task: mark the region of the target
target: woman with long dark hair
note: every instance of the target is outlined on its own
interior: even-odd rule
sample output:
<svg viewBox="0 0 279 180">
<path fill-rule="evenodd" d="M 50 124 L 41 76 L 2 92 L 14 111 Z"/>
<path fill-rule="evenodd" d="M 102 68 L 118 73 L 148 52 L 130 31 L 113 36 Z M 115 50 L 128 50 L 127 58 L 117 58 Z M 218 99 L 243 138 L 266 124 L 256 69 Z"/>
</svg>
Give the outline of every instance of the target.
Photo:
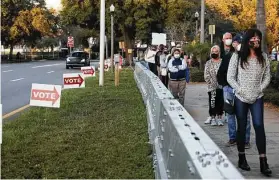
<svg viewBox="0 0 279 180">
<path fill-rule="evenodd" d="M 262 52 L 261 42 L 262 38 L 262 33 L 257 29 L 249 29 L 245 34 L 239 54 L 234 53 L 230 61 L 228 71 L 227 78 L 228 82 L 235 91 L 235 99 L 234 103 L 235 107 L 235 115 L 236 113 L 238 127 L 237 132 L 237 144 L 239 155 L 238 167 L 246 171 L 250 171 L 250 167 L 247 162 L 245 155 L 245 139 L 248 109 L 250 110 L 252 116 L 252 120 L 256 136 L 256 143 L 259 154 L 261 173 L 269 177 L 272 173 L 267 163 L 266 152 L 266 139 L 264 125 L 264 113 L 263 92 L 270 83 L 270 63 L 266 54 Z"/>
</svg>

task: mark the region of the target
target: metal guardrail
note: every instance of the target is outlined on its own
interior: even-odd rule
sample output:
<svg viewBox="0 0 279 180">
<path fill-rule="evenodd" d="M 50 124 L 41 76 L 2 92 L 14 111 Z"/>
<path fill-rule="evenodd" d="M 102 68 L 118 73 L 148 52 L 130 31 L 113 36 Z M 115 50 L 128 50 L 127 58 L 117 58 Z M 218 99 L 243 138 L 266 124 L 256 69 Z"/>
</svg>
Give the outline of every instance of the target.
<svg viewBox="0 0 279 180">
<path fill-rule="evenodd" d="M 244 179 L 240 173 L 221 150 L 203 130 L 179 102 L 174 98 L 170 92 L 162 83 L 159 78 L 146 68 L 140 62 L 136 62 L 134 73 L 134 78 L 141 93 L 146 106 L 149 136 L 149 140 L 153 147 L 153 158 L 154 170 L 156 179 Z"/>
</svg>

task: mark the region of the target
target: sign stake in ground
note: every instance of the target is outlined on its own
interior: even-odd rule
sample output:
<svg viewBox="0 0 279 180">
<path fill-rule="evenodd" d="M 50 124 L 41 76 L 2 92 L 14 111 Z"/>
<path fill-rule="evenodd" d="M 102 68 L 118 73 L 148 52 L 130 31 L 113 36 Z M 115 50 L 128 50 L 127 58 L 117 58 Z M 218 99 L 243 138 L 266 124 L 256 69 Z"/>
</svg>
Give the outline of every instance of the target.
<svg viewBox="0 0 279 180">
<path fill-rule="evenodd" d="M 30 102 L 30 106 L 34 106 L 49 107 L 58 108 L 60 107 L 61 91 L 62 87 L 59 85 L 53 85 L 41 84 L 37 84 L 33 83 L 32 86 L 31 91 Z"/>
<path fill-rule="evenodd" d="M 95 77 L 96 76 L 95 71 L 95 67 L 93 66 L 89 66 L 85 67 L 81 67 L 81 70 L 85 78 L 86 77 L 93 77 L 91 76 Z"/>
<path fill-rule="evenodd" d="M 64 89 L 75 88 L 83 88 L 85 87 L 85 83 L 83 74 L 79 73 L 70 73 L 68 74 L 63 74 Z"/>
</svg>

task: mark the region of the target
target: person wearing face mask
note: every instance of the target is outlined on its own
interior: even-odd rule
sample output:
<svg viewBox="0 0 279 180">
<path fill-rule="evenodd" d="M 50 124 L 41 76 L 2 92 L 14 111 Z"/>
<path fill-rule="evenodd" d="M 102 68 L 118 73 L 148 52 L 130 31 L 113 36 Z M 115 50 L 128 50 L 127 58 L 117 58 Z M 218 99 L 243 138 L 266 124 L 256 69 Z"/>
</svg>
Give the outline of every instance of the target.
<svg viewBox="0 0 279 180">
<path fill-rule="evenodd" d="M 206 119 L 205 124 L 210 124 L 213 126 L 223 126 L 222 118 L 223 112 L 223 91 L 222 86 L 218 84 L 217 77 L 217 73 L 222 61 L 220 57 L 220 48 L 217 44 L 211 48 L 210 54 L 211 58 L 211 59 L 206 62 L 205 67 L 204 74 L 204 78 L 206 82 L 208 87 L 207 87 L 209 98 L 209 108 L 210 120 Z"/>
<path fill-rule="evenodd" d="M 184 100 L 186 84 L 185 78 L 186 68 L 187 66 L 185 62 L 181 57 L 181 53 L 179 49 L 175 49 L 173 53 L 173 56 L 168 63 L 169 76 L 170 78 L 169 84 L 169 88 L 173 95 L 176 99 L 179 99 L 180 104 L 184 106 Z"/>
<path fill-rule="evenodd" d="M 160 68 L 161 80 L 162 82 L 165 86 L 166 87 L 168 88 L 168 75 L 167 71 L 168 72 L 167 68 L 168 62 L 167 58 L 168 54 L 169 54 L 167 49 L 164 49 L 164 51 L 160 56 Z"/>
<path fill-rule="evenodd" d="M 217 75 L 218 81 L 218 83 L 222 85 L 223 89 L 224 103 L 229 102 L 233 102 L 234 98 L 234 91 L 232 87 L 228 84 L 227 79 L 227 73 L 230 60 L 231 59 L 225 58 L 222 62 Z M 229 140 L 226 144 L 227 147 L 236 145 L 236 118 L 234 113 L 232 112 L 226 112 L 226 118 L 228 122 L 228 128 Z M 241 47 L 242 35 L 238 34 L 234 36 L 232 45 L 235 49 L 235 53 L 239 52 Z M 250 132 L 251 128 L 250 123 L 250 115 L 249 113 L 247 118 L 248 120 L 246 134 L 245 144 L 245 148 L 248 149 L 250 148 Z"/>
<path fill-rule="evenodd" d="M 157 49 L 156 46 L 152 46 L 150 47 L 146 50 L 145 57 L 146 62 L 148 62 L 148 64 L 150 71 L 151 71 L 156 75 L 158 75 L 157 68 L 155 64 L 155 57 Z"/>
<path fill-rule="evenodd" d="M 267 164 L 266 151 L 266 138 L 264 124 L 264 102 L 263 98 L 264 94 L 263 92 L 269 84 L 271 79 L 270 70 L 270 62 L 266 53 L 263 53 L 261 46 L 262 34 L 260 30 L 256 29 L 248 29 L 243 40 L 241 50 L 238 54 L 234 53 L 230 61 L 228 71 L 227 78 L 228 82 L 235 91 L 235 97 L 234 104 L 238 127 L 237 130 L 237 145 L 239 157 L 238 163 L 238 167 L 249 172 L 251 169 L 247 162 L 245 154 L 245 138 L 246 132 L 248 111 L 250 110 L 255 131 L 256 137 L 256 143 L 259 155 L 261 173 L 267 176 L 271 176 L 272 172 Z"/>
<path fill-rule="evenodd" d="M 158 50 L 155 55 L 155 63 L 157 71 L 157 76 L 162 80 L 160 68 L 160 57 L 163 53 L 164 55 L 164 46 L 165 45 L 161 44 L 158 46 Z"/>
</svg>

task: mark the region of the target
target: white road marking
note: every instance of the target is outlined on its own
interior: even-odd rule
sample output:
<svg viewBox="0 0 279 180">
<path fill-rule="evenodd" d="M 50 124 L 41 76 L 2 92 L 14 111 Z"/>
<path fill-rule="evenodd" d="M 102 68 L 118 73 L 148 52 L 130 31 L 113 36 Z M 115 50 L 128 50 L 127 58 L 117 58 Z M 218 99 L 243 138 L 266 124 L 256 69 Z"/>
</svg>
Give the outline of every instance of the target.
<svg viewBox="0 0 279 180">
<path fill-rule="evenodd" d="M 57 64 L 51 64 L 47 65 L 37 66 L 32 67 L 32 68 L 36 68 L 49 67 L 62 65 L 65 63 L 59 63 Z"/>
<path fill-rule="evenodd" d="M 8 72 L 12 72 L 14 70 L 5 70 L 7 71 L 2 71 L 3 73 Z"/>
<path fill-rule="evenodd" d="M 48 71 L 50 72 L 46 72 L 49 74 L 55 72 L 53 71 Z"/>
<path fill-rule="evenodd" d="M 21 78 L 12 80 L 10 81 L 14 82 L 19 81 L 24 79 L 25 78 Z"/>
<path fill-rule="evenodd" d="M 0 66 L 5 68 L 6 67 L 10 67 L 8 66 Z"/>
</svg>

